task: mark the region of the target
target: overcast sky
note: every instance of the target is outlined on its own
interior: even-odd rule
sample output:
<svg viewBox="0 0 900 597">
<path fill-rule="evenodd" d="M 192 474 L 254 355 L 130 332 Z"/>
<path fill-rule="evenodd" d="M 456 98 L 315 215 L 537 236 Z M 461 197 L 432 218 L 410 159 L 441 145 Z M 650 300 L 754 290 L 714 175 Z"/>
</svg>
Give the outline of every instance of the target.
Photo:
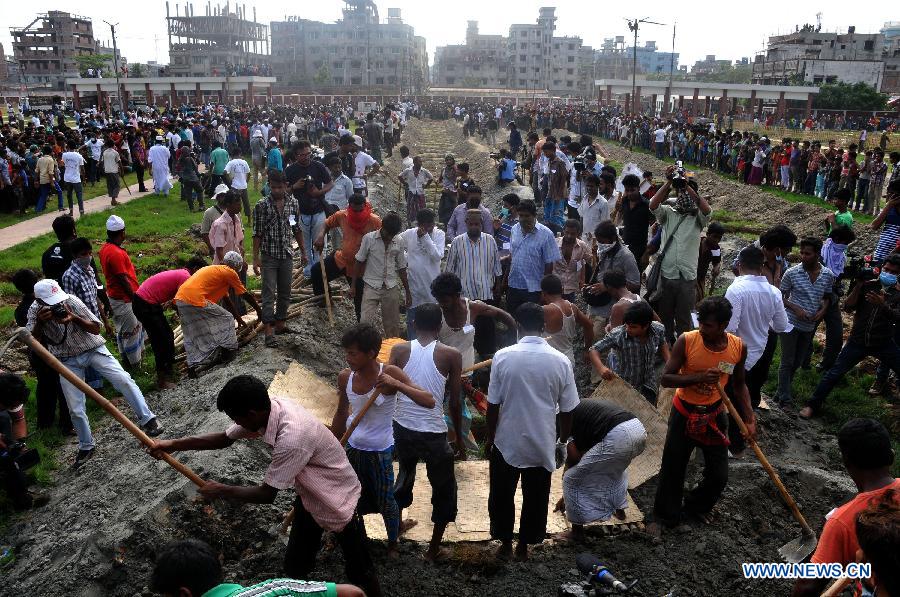
<svg viewBox="0 0 900 597">
<path fill-rule="evenodd" d="M 645 41 L 655 40 L 661 50 L 670 51 L 673 22 L 677 19 L 676 51 L 681 52 L 681 63 L 690 65 L 709 54 L 731 60 L 753 55 L 762 48 L 767 35 L 793 31 L 796 24 L 816 23 L 815 11 L 821 11 L 823 30 L 846 32 L 847 25 L 855 25 L 858 32 L 877 32 L 885 21 L 897 16 L 878 9 L 879 4 L 885 9 L 892 4 L 847 3 L 842 0 L 821 0 L 816 3 L 686 3 L 675 0 L 646 0 L 638 5 L 627 2 L 586 2 L 582 0 L 521 0 L 509 2 L 493 2 L 482 0 L 454 0 L 447 2 L 432 0 L 376 0 L 381 18 L 386 19 L 389 6 L 401 8 L 404 21 L 414 26 L 417 35 L 426 37 L 431 62 L 437 46 L 464 42 L 467 20 L 479 20 L 481 33 L 507 34 L 510 23 L 534 23 L 540 6 L 556 6 L 557 35 L 581 36 L 586 44 L 599 47 L 603 38 L 624 35 L 633 40 L 624 19 L 648 17 L 667 26 L 645 25 L 641 28 L 638 45 L 643 46 Z M 86 0 L 73 11 L 93 19 L 95 36 L 108 43 L 110 39 L 109 29 L 102 21 L 118 22 L 117 35 L 120 49 L 129 62 L 168 61 L 164 0 Z M 257 19 L 264 24 L 292 15 L 329 22 L 340 19 L 343 2 L 339 0 L 266 0 L 256 4 Z M 3 0 L 3 24 L 0 39 L 6 53 L 12 54 L 8 27 L 24 27 L 40 12 L 51 10 L 70 10 L 64 2 L 41 0 L 21 1 Z M 205 3 L 195 2 L 194 14 L 205 14 Z M 252 15 L 253 2 L 246 2 L 248 14 Z M 692 9 L 690 15 L 679 12 L 686 7 Z M 170 12 L 176 13 L 174 0 Z M 628 14 L 633 6 L 638 12 Z"/>
</svg>

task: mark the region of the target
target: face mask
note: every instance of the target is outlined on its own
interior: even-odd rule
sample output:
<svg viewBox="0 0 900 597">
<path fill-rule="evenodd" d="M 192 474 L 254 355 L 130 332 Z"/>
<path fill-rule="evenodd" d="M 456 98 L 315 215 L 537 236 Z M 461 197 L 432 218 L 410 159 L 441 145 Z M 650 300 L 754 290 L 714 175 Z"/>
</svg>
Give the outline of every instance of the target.
<svg viewBox="0 0 900 597">
<path fill-rule="evenodd" d="M 598 243 L 597 248 L 598 254 L 600 254 L 604 253 L 613 247 L 612 243 L 607 244 L 605 243 Z"/>
<path fill-rule="evenodd" d="M 504 218 L 508 217 L 510 213 L 509 209 L 504 207 L 500 209 L 500 215 L 503 219 Z"/>
<path fill-rule="evenodd" d="M 896 285 L 898 280 L 898 275 L 889 273 L 884 271 L 880 273 L 879 279 L 882 285 L 886 288 Z"/>
<path fill-rule="evenodd" d="M 81 268 L 86 270 L 90 265 L 91 259 L 90 255 L 85 257 L 79 257 L 73 258 L 73 262 Z"/>
<path fill-rule="evenodd" d="M 775 258 L 776 262 L 783 262 L 784 260 L 783 256 L 779 255 L 778 254 Z"/>
</svg>

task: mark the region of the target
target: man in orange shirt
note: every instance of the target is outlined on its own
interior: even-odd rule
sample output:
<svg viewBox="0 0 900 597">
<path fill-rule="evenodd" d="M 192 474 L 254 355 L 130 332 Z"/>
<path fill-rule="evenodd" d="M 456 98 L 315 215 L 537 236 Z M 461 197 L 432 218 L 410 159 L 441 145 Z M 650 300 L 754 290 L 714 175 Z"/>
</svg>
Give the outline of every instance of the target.
<svg viewBox="0 0 900 597">
<path fill-rule="evenodd" d="M 756 424 L 745 380 L 746 347 L 740 338 L 725 331 L 732 315 L 732 305 L 723 297 L 707 297 L 698 306 L 699 330 L 683 333 L 675 342 L 661 379 L 661 386 L 676 388 L 668 425 L 654 507 L 655 522 L 647 530 L 659 535 L 659 523 L 672 527 L 679 524 L 685 512 L 706 520 L 728 483 L 728 414 L 717 389 L 726 385 L 730 376 L 736 404 L 750 436 L 755 436 Z M 698 486 L 687 495 L 682 511 L 682 497 L 687 466 L 695 447 L 703 452 L 704 466 L 703 477 Z"/>
<path fill-rule="evenodd" d="M 314 247 L 319 252 L 323 251 L 325 235 L 332 229 L 340 228 L 343 236 L 341 248 L 324 259 L 326 274 L 329 281 L 336 278 L 343 273 L 350 282 L 356 269 L 355 256 L 361 246 L 363 235 L 381 228 L 381 219 L 373 213 L 371 205 L 362 194 L 356 193 L 350 197 L 348 207 L 333 214 L 325 222 L 318 236 L 314 241 Z M 317 267 L 310 271 L 314 293 L 321 296 L 324 292 L 321 267 Z M 357 279 L 355 292 L 353 297 L 357 321 L 360 320 L 363 290 L 362 276 Z"/>
<path fill-rule="evenodd" d="M 825 524 L 816 550 L 811 558 L 811 563 L 838 563 L 844 566 L 857 560 L 858 542 L 856 520 L 859 513 L 890 490 L 900 491 L 900 480 L 893 477 L 891 470 L 894 458 L 890 434 L 881 423 L 872 419 L 857 418 L 847 422 L 838 433 L 838 442 L 845 468 L 857 487 L 859 493 L 850 501 L 827 514 Z M 829 583 L 830 579 L 801 579 L 795 583 L 791 597 L 812 597 L 820 595 Z"/>
</svg>

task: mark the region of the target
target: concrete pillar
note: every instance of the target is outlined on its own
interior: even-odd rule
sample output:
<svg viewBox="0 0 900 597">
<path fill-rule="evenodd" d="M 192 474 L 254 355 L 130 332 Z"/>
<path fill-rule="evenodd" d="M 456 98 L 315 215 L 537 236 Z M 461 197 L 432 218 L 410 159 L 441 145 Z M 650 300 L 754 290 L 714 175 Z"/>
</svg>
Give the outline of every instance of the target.
<svg viewBox="0 0 900 597">
<path fill-rule="evenodd" d="M 737 108 L 737 98 L 732 98 L 731 101 L 731 111 L 732 113 L 736 112 Z"/>
<path fill-rule="evenodd" d="M 683 95 L 679 95 L 678 97 L 678 101 L 677 106 L 679 110 L 683 109 L 684 100 L 684 96 Z"/>
<path fill-rule="evenodd" d="M 73 106 L 76 111 L 80 111 L 81 108 L 79 92 L 76 85 L 71 85 L 71 89 L 73 98 Z"/>
<path fill-rule="evenodd" d="M 273 86 L 269 85 L 266 90 L 267 100 L 270 105 L 272 102 L 272 87 Z"/>
<path fill-rule="evenodd" d="M 712 100 L 711 96 L 707 95 L 705 99 L 705 109 L 704 114 L 708 119 L 709 115 L 710 117 Z"/>
<path fill-rule="evenodd" d="M 225 92 L 224 88 L 220 88 L 218 91 L 218 100 L 220 104 L 222 104 L 226 103 L 225 100 Z"/>
<path fill-rule="evenodd" d="M 170 83 L 170 107 L 174 109 L 178 106 L 178 99 L 177 94 L 174 83 Z"/>
<path fill-rule="evenodd" d="M 671 89 L 668 85 L 665 89 L 664 100 L 664 107 L 662 113 L 665 114 L 669 114 L 671 111 L 670 107 L 671 99 Z"/>
<path fill-rule="evenodd" d="M 756 105 L 756 97 L 757 93 L 755 89 L 751 91 L 751 95 L 749 103 L 749 114 L 752 116 L 754 113 Z"/>
<path fill-rule="evenodd" d="M 658 94 L 654 93 L 651 97 L 651 103 L 652 101 L 651 110 L 654 115 L 655 115 L 657 107 L 658 98 Z"/>
<path fill-rule="evenodd" d="M 641 99 L 642 95 L 640 86 L 636 86 L 635 93 L 633 112 L 636 114 L 641 113 L 642 109 L 642 103 Z"/>
<path fill-rule="evenodd" d="M 698 113 L 699 105 L 699 88 L 694 88 L 694 92 L 692 100 L 692 105 L 691 112 L 692 116 L 696 117 Z"/>
<path fill-rule="evenodd" d="M 786 104 L 785 96 L 785 92 L 781 91 L 779 97 L 776 114 L 776 120 L 780 120 L 784 117 Z"/>
<path fill-rule="evenodd" d="M 204 103 L 203 102 L 203 95 L 199 83 L 195 83 L 195 103 L 200 104 Z"/>
<path fill-rule="evenodd" d="M 145 83 L 145 93 L 146 101 L 148 106 L 155 106 L 155 98 L 153 92 L 149 83 Z"/>
<path fill-rule="evenodd" d="M 606 105 L 608 106 L 613 102 L 612 85 L 607 85 L 606 92 Z"/>
<path fill-rule="evenodd" d="M 242 91 L 241 89 L 242 104 L 247 104 L 248 102 L 248 93 L 247 89 L 243 89 Z"/>
<path fill-rule="evenodd" d="M 758 98 L 758 107 L 756 112 L 756 116 L 762 120 L 763 106 L 764 102 L 763 98 Z"/>
<path fill-rule="evenodd" d="M 720 120 L 724 117 L 727 109 L 727 89 L 723 89 L 722 94 L 719 100 L 718 113 Z"/>
<path fill-rule="evenodd" d="M 247 93 L 249 97 L 249 102 L 248 102 L 250 106 L 254 106 L 255 104 L 255 99 L 253 83 L 249 81 L 248 86 Z"/>
<path fill-rule="evenodd" d="M 602 104 L 604 92 L 602 89 L 598 89 L 597 104 L 597 108 L 599 112 L 600 109 Z"/>
<path fill-rule="evenodd" d="M 806 106 L 806 116 L 807 118 L 811 117 L 812 113 L 812 105 L 814 96 L 811 92 L 808 96 Z"/>
<path fill-rule="evenodd" d="M 625 99 L 625 112 L 626 114 L 630 114 L 632 112 L 631 107 L 631 94 L 627 92 Z"/>
</svg>

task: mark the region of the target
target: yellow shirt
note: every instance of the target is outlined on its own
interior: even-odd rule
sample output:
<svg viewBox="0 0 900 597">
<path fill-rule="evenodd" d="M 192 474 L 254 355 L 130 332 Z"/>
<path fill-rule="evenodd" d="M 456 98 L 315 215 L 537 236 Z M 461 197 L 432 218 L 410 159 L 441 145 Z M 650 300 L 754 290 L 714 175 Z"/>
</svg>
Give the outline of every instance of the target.
<svg viewBox="0 0 900 597">
<path fill-rule="evenodd" d="M 36 167 L 39 177 L 39 184 L 51 184 L 54 180 L 54 176 L 57 166 L 56 162 L 52 156 L 44 155 L 37 160 Z"/>
</svg>

